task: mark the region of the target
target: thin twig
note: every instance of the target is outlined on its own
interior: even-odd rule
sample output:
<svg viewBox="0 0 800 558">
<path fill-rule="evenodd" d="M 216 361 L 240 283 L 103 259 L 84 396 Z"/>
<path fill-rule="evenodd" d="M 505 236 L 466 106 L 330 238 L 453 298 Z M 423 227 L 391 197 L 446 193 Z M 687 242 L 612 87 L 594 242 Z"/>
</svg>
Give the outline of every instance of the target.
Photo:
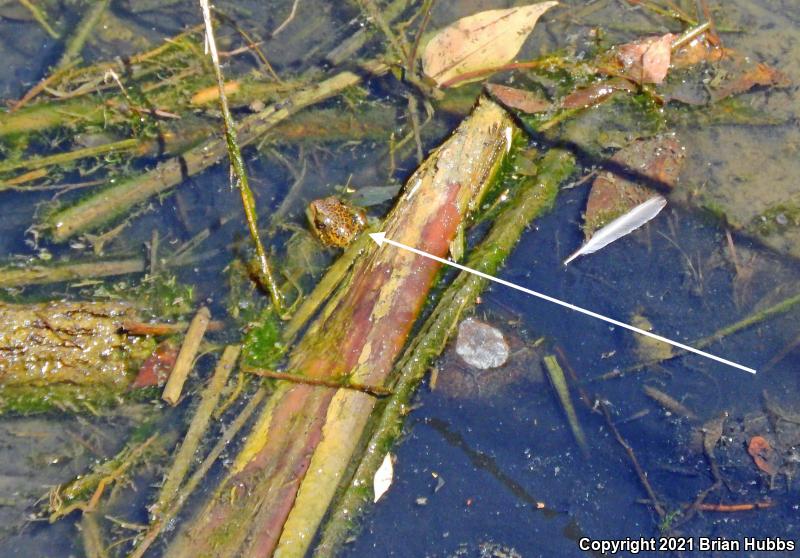
<svg viewBox="0 0 800 558">
<path fill-rule="evenodd" d="M 166 323 L 148 323 L 126 320 L 122 322 L 121 329 L 126 332 L 132 335 L 141 335 L 160 336 L 173 335 L 185 332 L 189 326 L 188 322 Z M 206 331 L 221 331 L 225 326 L 224 322 L 220 321 L 209 321 Z"/>
<path fill-rule="evenodd" d="M 250 188 L 244 163 L 236 136 L 236 129 L 234 121 L 229 109 L 224 89 L 225 85 L 213 33 L 213 28 L 208 0 L 200 0 L 206 31 L 207 44 L 211 57 L 219 89 L 219 101 L 223 116 L 224 129 L 231 167 L 231 173 L 235 175 L 251 237 L 255 246 L 260 275 L 260 279 L 264 282 L 272 300 L 273 306 L 280 316 L 283 312 L 283 297 L 275 280 L 266 252 L 259 235 L 257 222 L 258 218 L 254 195 Z"/>
<path fill-rule="evenodd" d="M 241 370 L 239 370 L 237 377 L 236 385 L 228 396 L 215 410 L 213 415 L 215 419 L 219 419 L 228 409 L 241 395 L 246 384 L 246 374 Z"/>
<path fill-rule="evenodd" d="M 60 518 L 68 515 L 77 509 L 85 513 L 96 511 L 107 486 L 120 480 L 125 473 L 144 455 L 146 450 L 159 438 L 159 434 L 155 434 L 137 446 L 125 448 L 121 453 L 125 456 L 121 460 L 114 459 L 115 467 L 106 473 L 99 468 L 97 473 L 81 477 L 69 485 L 57 488 L 50 493 L 50 505 L 51 513 L 48 520 L 53 523 Z M 65 507 L 60 507 L 64 497 L 79 491 L 75 487 L 82 488 L 93 482 L 98 480 L 88 501 L 76 501 Z"/>
<path fill-rule="evenodd" d="M 394 33 L 378 7 L 373 0 L 358 0 L 358 3 L 362 9 L 382 32 L 387 39 L 396 59 L 404 61 L 409 59 L 409 48 L 403 36 Z"/>
<path fill-rule="evenodd" d="M 60 37 L 59 33 L 54 30 L 49 24 L 45 16 L 45 13 L 39 7 L 35 5 L 29 0 L 18 0 L 26 9 L 28 9 L 34 18 L 51 38 L 55 39 L 59 39 Z"/>
<path fill-rule="evenodd" d="M 294 0 L 294 1 L 289 14 L 285 20 L 272 32 L 272 37 L 276 36 L 282 31 L 294 20 L 296 13 L 300 0 Z"/>
<path fill-rule="evenodd" d="M 768 501 L 750 503 L 734 504 L 717 504 L 703 503 L 698 505 L 697 509 L 701 511 L 722 512 L 736 512 L 766 509 L 774 506 L 774 502 L 767 500 Z"/>
<path fill-rule="evenodd" d="M 797 336 L 764 365 L 760 370 L 761 372 L 765 372 L 773 368 L 777 364 L 785 358 L 788 354 L 796 349 L 800 344 L 800 336 Z"/>
<path fill-rule="evenodd" d="M 436 0 L 425 0 L 421 9 L 422 13 L 424 14 L 416 33 L 409 55 L 406 65 L 410 74 L 414 75 L 416 71 L 417 58 L 417 54 L 422 36 L 424 33 L 430 20 L 433 5 Z"/>
<path fill-rule="evenodd" d="M 64 75 L 69 70 L 73 68 L 77 63 L 77 61 L 73 61 L 62 68 L 50 74 L 39 82 L 24 94 L 22 98 L 18 101 L 10 108 L 9 113 L 12 113 L 20 109 L 42 92 L 46 90 L 48 86 Z"/>
<path fill-rule="evenodd" d="M 695 341 L 691 345 L 698 349 L 702 349 L 728 336 L 748 328 L 751 326 L 787 312 L 800 304 L 800 292 L 766 309 L 757 312 L 721 329 L 710 335 Z M 653 359 L 641 362 L 624 369 L 616 369 L 591 380 L 605 380 L 622 377 L 626 374 L 640 372 L 655 364 L 661 363 L 688 354 L 683 349 L 677 349 L 668 359 Z"/>
<path fill-rule="evenodd" d="M 392 394 L 391 390 L 382 386 L 373 386 L 350 382 L 348 378 L 336 379 L 307 377 L 292 373 L 280 372 L 262 368 L 253 367 L 246 365 L 242 365 L 241 368 L 244 372 L 264 377 L 288 381 L 298 383 L 326 387 L 350 389 L 370 394 L 379 397 L 387 396 Z"/>
<path fill-rule="evenodd" d="M 247 47 L 254 52 L 261 63 L 266 69 L 269 74 L 279 83 L 284 83 L 277 74 L 260 48 L 261 41 L 257 41 L 248 33 L 238 25 L 234 19 L 221 12 L 216 7 L 213 11 L 214 15 L 218 17 L 236 30 L 247 43 Z"/>
<path fill-rule="evenodd" d="M 706 22 L 691 28 L 674 40 L 671 44 L 671 50 L 674 51 L 689 43 L 699 36 L 706 32 L 710 27 L 710 22 Z"/>
<path fill-rule="evenodd" d="M 414 95 L 409 93 L 407 94 L 408 106 L 408 111 L 412 127 L 413 136 L 416 146 L 417 164 L 421 164 L 424 158 L 422 144 L 420 134 L 420 122 L 419 122 L 417 101 Z"/>
<path fill-rule="evenodd" d="M 700 0 L 700 3 L 703 17 L 710 25 L 708 36 L 709 43 L 715 47 L 722 47 L 722 42 L 717 31 L 715 22 L 708 6 L 705 0 Z M 698 18 L 699 20 L 699 13 Z"/>
<path fill-rule="evenodd" d="M 608 426 L 618 442 L 624 449 L 630 460 L 639 479 L 647 494 L 654 509 L 662 519 L 665 515 L 665 510 L 657 495 L 650 484 L 646 473 L 640 464 L 633 449 L 622 436 L 613 421 L 606 402 L 600 401 L 599 406 L 604 416 Z"/>
<path fill-rule="evenodd" d="M 77 26 L 74 33 L 67 42 L 63 53 L 56 66 L 57 69 L 62 69 L 74 61 L 79 59 L 82 50 L 90 34 L 110 4 L 110 0 L 97 0 L 93 3 L 91 3 L 88 9 Z"/>
<path fill-rule="evenodd" d="M 17 161 L 10 160 L 0 163 L 0 172 L 7 172 L 19 169 L 35 170 L 71 162 L 84 158 L 95 157 L 109 153 L 129 151 L 139 149 L 143 142 L 135 138 L 129 138 L 100 145 L 87 147 L 46 156 L 34 157 Z M 0 190 L 6 189 L 0 185 Z M 11 184 L 11 180 L 4 183 Z"/>
<path fill-rule="evenodd" d="M 224 432 L 216 444 L 184 486 L 169 508 L 162 511 L 161 518 L 153 522 L 145 536 L 128 556 L 128 558 L 142 558 L 164 528 L 170 525 L 185 503 L 206 475 L 211 467 L 239 432 L 247 423 L 253 414 L 257 410 L 268 393 L 266 388 L 262 387 L 253 394 L 246 406 Z"/>
<path fill-rule="evenodd" d="M 730 230 L 726 228 L 725 231 L 727 241 L 732 261 L 734 265 L 735 271 L 737 276 L 741 274 L 741 270 L 739 261 L 733 240 Z"/>
</svg>

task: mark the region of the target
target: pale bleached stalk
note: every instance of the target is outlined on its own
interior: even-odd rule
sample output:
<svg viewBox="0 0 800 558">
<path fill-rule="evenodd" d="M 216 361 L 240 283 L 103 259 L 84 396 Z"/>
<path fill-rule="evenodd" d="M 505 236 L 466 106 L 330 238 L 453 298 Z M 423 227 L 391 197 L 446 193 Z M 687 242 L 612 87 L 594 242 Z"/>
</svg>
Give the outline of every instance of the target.
<svg viewBox="0 0 800 558">
<path fill-rule="evenodd" d="M 162 395 L 162 399 L 171 405 L 176 405 L 180 398 L 183 386 L 192 368 L 193 362 L 209 323 L 211 315 L 207 307 L 202 307 L 194 317 L 188 329 L 183 343 Z"/>
<path fill-rule="evenodd" d="M 213 376 L 202 394 L 200 402 L 195 412 L 183 441 L 173 460 L 157 501 L 156 510 L 163 510 L 173 501 L 194 459 L 202 437 L 206 430 L 213 412 L 216 407 L 223 389 L 235 365 L 242 347 L 238 345 L 229 345 L 225 349 L 215 369 Z"/>
</svg>

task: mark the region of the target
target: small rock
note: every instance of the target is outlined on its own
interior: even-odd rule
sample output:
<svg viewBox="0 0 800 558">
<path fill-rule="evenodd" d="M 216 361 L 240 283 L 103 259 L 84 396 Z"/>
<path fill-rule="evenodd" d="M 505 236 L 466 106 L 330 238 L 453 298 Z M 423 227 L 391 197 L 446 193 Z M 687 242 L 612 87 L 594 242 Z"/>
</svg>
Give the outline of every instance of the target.
<svg viewBox="0 0 800 558">
<path fill-rule="evenodd" d="M 509 347 L 500 330 L 488 324 L 473 318 L 467 318 L 460 323 L 456 344 L 456 353 L 469 365 L 482 370 L 500 367 L 509 359 Z"/>
</svg>

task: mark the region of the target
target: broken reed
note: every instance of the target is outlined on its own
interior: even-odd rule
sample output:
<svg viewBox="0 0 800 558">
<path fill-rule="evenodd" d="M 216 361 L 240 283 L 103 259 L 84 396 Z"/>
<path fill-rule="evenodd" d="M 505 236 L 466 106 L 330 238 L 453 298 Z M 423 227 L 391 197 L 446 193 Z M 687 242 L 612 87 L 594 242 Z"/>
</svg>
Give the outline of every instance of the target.
<svg viewBox="0 0 800 558">
<path fill-rule="evenodd" d="M 441 299 L 396 367 L 397 379 L 393 387 L 394 394 L 389 398 L 377 417 L 363 457 L 350 481 L 337 501 L 314 552 L 315 557 L 331 556 L 352 531 L 359 513 L 371 499 L 369 489 L 373 476 L 393 442 L 400 434 L 403 420 L 408 411 L 411 397 L 434 358 L 440 354 L 463 314 L 473 307 L 479 294 L 486 288 L 488 281 L 473 274 L 461 272 L 444 293 Z M 542 158 L 538 175 L 527 180 L 521 185 L 515 199 L 498 216 L 491 230 L 481 244 L 471 252 L 465 265 L 492 276 L 497 272 L 530 222 L 551 208 L 558 192 L 558 185 L 573 172 L 575 163 L 573 155 L 563 150 L 551 150 Z"/>
<path fill-rule="evenodd" d="M 215 137 L 187 151 L 181 157 L 174 157 L 160 163 L 152 170 L 144 174 L 127 179 L 93 193 L 73 205 L 52 213 L 42 221 L 41 226 L 55 243 L 63 242 L 77 235 L 110 223 L 128 211 L 131 207 L 180 184 L 186 175 L 193 176 L 221 161 L 229 153 L 226 139 Z M 301 109 L 339 94 L 349 87 L 361 82 L 361 77 L 351 72 L 341 72 L 319 83 L 296 92 L 291 98 L 291 102 L 273 105 L 260 112 L 246 118 L 239 123 L 236 129 L 240 148 L 248 145 Z"/>
<path fill-rule="evenodd" d="M 225 91 L 225 82 L 220 64 L 213 32 L 213 25 L 208 0 L 200 0 L 205 26 L 207 44 L 210 54 L 218 87 L 219 104 L 223 117 L 223 128 L 231 169 L 231 175 L 236 179 L 235 184 L 240 192 L 243 207 L 251 238 L 253 242 L 257 256 L 258 274 L 259 281 L 269 292 L 273 306 L 279 315 L 283 313 L 283 297 L 274 277 L 270 263 L 258 231 L 258 217 L 256 206 L 255 197 L 250 187 L 247 173 L 238 142 L 236 125 L 229 108 Z"/>
</svg>

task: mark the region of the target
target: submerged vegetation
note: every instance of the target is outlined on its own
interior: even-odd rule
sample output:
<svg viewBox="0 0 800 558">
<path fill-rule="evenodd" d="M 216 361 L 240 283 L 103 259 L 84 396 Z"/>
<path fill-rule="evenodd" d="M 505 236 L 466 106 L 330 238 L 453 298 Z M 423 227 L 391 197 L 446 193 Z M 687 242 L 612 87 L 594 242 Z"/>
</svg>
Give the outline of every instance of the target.
<svg viewBox="0 0 800 558">
<path fill-rule="evenodd" d="M 190 26 L 158 42 L 128 33 L 139 52 L 116 59 L 98 30 L 120 23 L 117 2 L 82 4 L 72 33 L 50 2 L 21 2 L 22 13 L 0 5 L 0 17 L 24 17 L 62 44 L 54 65 L 0 114 L 0 194 L 31 211 L 14 231 L 29 247 L 0 265 L 0 412 L 6 420 L 98 420 L 144 406 L 147 415 L 120 445 L 97 454 L 90 471 L 52 489 L 36 516 L 51 522 L 79 519 L 86 556 L 330 556 L 344 551 L 368 509 L 392 484 L 390 465 L 422 386 L 449 380 L 436 366 L 456 366 L 476 379 L 476 365 L 455 353 L 439 360 L 465 318 L 507 315 L 515 340 L 483 368 L 518 371 L 489 396 L 456 404 L 481 408 L 518 397 L 521 409 L 557 407 L 546 419 L 553 451 L 568 459 L 577 448 L 587 463 L 615 454 L 638 479 L 642 509 L 654 519 L 650 531 L 671 535 L 689 531 L 699 512 L 788 510 L 800 440 L 794 403 L 776 403 L 768 391 L 752 406 L 700 402 L 711 388 L 693 386 L 684 371 L 711 378 L 706 365 L 654 335 L 672 328 L 681 343 L 776 367 L 797 348 L 797 293 L 792 284 L 798 217 L 795 192 L 782 183 L 769 193 L 715 184 L 720 155 L 707 145 L 730 130 L 786 130 L 797 115 L 763 100 L 796 95 L 791 75 L 727 45 L 733 17 L 725 6 L 709 1 L 546 2 L 464 13 L 443 1 L 359 0 L 318 16 L 311 0 L 274 3 L 286 12 L 265 34 L 254 15 L 234 3 L 213 8 L 203 0 L 184 6 Z M 652 336 L 618 344 L 603 328 L 576 333 L 568 317 L 544 334 L 549 319 L 524 315 L 527 303 L 492 314 L 487 281 L 512 261 L 511 280 L 525 284 L 544 273 L 560 293 L 571 282 L 587 287 L 581 303 L 594 308 L 595 279 L 611 290 L 632 259 L 634 241 L 646 246 L 646 277 L 662 276 L 632 309 L 615 299 L 611 312 L 627 309 L 632 329 Z M 486 456 L 451 434 L 441 435 L 543 517 L 563 517 L 567 507 L 537 500 Z M 712 215 L 711 231 L 726 241 L 705 257 L 678 237 L 679 218 Z M 681 456 L 659 458 L 630 435 L 643 420 L 658 420 L 673 433 Z M 771 359 L 733 350 L 729 337 L 760 348 L 780 319 L 791 337 Z M 712 317 L 686 328 L 670 303 L 689 292 Z M 764 277 L 766 253 L 781 264 L 769 291 L 753 288 L 753 276 Z M 604 534 L 603 525 L 576 513 L 569 533 Z M 528 238 L 542 247 L 521 273 L 513 263 Z M 375 232 L 436 257 L 432 260 L 369 238 Z M 620 10 L 656 31 L 618 30 Z M 705 302 L 724 274 L 732 300 Z M 161 13 L 144 1 L 124 3 L 127 15 Z M 676 262 L 682 285 L 651 262 Z M 552 228 L 569 211 L 570 224 L 551 238 L 537 233 Z M 543 367 L 551 384 L 525 392 Z M 584 258 L 561 268 L 585 236 Z M 457 273 L 440 265 L 436 256 L 466 265 Z M 283 41 L 305 54 L 294 59 L 280 49 Z M 666 475 L 692 476 L 691 484 L 672 483 Z M 353 17 L 358 26 L 327 25 Z"/>
</svg>

